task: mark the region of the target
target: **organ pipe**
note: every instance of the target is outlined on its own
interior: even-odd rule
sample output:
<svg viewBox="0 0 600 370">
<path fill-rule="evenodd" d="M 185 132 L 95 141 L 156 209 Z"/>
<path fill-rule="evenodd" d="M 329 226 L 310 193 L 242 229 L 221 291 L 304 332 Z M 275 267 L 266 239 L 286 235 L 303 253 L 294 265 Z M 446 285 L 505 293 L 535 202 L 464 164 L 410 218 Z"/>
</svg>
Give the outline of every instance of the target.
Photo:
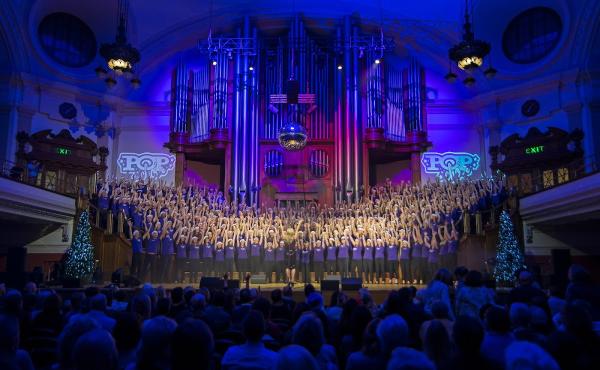
<svg viewBox="0 0 600 370">
<path fill-rule="evenodd" d="M 187 125 L 187 119 L 189 92 L 189 73 L 187 65 L 181 61 L 180 61 L 174 72 L 175 76 L 175 82 L 173 88 L 174 92 L 171 97 L 172 103 L 171 128 L 171 132 L 178 133 L 184 133 L 188 132 Z"/>
</svg>

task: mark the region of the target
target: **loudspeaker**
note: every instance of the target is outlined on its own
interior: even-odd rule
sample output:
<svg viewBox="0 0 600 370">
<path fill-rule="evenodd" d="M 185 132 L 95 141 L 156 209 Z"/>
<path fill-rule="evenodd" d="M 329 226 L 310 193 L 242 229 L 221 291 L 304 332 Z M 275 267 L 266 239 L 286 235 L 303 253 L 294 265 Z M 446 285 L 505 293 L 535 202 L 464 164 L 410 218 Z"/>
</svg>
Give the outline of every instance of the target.
<svg viewBox="0 0 600 370">
<path fill-rule="evenodd" d="M 326 280 L 328 279 L 321 281 L 321 291 L 338 291 L 339 289 L 340 281 L 338 280 Z"/>
<path fill-rule="evenodd" d="M 287 81 L 286 92 L 287 90 L 287 103 L 290 104 L 297 104 L 298 102 L 299 88 L 299 82 L 296 80 L 291 79 Z"/>
<path fill-rule="evenodd" d="M 111 274 L 111 283 L 115 284 L 119 286 L 123 281 L 124 276 L 122 268 L 119 268 Z"/>
<path fill-rule="evenodd" d="M 200 281 L 200 288 L 207 288 L 210 290 L 222 290 L 224 287 L 224 280 L 220 278 L 216 277 L 202 277 Z"/>
<path fill-rule="evenodd" d="M 254 274 L 256 275 L 251 275 L 250 282 L 250 283 L 255 284 L 264 284 L 267 282 L 266 275 L 267 274 Z"/>
<path fill-rule="evenodd" d="M 128 288 L 134 287 L 138 287 L 141 283 L 141 281 L 136 277 L 132 275 L 126 275 L 123 279 L 122 281 L 124 286 Z"/>
<path fill-rule="evenodd" d="M 76 278 L 64 278 L 62 282 L 63 288 L 80 288 L 80 279 Z"/>
<path fill-rule="evenodd" d="M 239 289 L 240 287 L 240 280 L 238 279 L 227 280 L 227 285 L 228 289 Z"/>
<path fill-rule="evenodd" d="M 362 288 L 362 279 L 358 278 L 344 278 L 341 283 L 343 292 L 344 291 L 357 291 Z"/>
</svg>

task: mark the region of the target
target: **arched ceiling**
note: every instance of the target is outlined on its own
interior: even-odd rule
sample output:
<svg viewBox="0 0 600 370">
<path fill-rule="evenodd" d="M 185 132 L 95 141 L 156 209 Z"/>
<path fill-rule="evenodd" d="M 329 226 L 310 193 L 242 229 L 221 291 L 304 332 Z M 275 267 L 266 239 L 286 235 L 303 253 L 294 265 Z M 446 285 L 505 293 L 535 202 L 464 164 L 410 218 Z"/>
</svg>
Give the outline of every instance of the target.
<svg viewBox="0 0 600 370">
<path fill-rule="evenodd" d="M 401 58 L 410 55 L 416 56 L 429 69 L 440 75 L 446 74 L 448 66 L 447 49 L 460 39 L 464 0 L 425 0 L 419 1 L 381 0 L 339 0 L 333 1 L 311 0 L 130 0 L 129 41 L 141 51 L 142 59 L 140 70 L 142 74 L 151 73 L 165 65 L 180 52 L 196 48 L 199 40 L 206 39 L 211 24 L 214 34 L 232 34 L 244 16 L 249 16 L 261 34 L 272 34 L 285 29 L 295 12 L 301 14 L 310 32 L 325 35 L 330 34 L 343 17 L 349 15 L 358 19 L 363 30 L 377 30 L 382 25 L 386 36 L 393 37 L 396 44 L 395 55 Z M 476 37 L 489 41 L 492 45 L 491 61 L 499 72 L 495 80 L 485 81 L 481 75 L 473 94 L 503 87 L 524 79 L 552 73 L 570 67 L 569 51 L 579 24 L 598 13 L 598 7 L 589 5 L 597 0 L 542 0 L 494 1 L 474 0 L 474 24 Z M 99 56 L 92 66 L 78 70 L 64 70 L 49 62 L 42 56 L 35 36 L 38 23 L 47 14 L 62 11 L 78 16 L 87 23 L 96 35 L 98 43 L 111 42 L 115 37 L 117 0 L 96 1 L 49 0 L 27 0 L 20 2 L 11 2 L 16 14 L 21 14 L 20 22 L 22 39 L 30 48 L 29 54 L 38 64 L 31 69 L 44 70 L 49 76 L 62 77 L 67 81 L 87 84 L 93 89 L 103 89 L 102 83 L 96 81 L 92 69 L 101 62 Z M 513 17 L 530 7 L 542 5 L 555 9 L 563 18 L 563 37 L 555 51 L 539 62 L 524 66 L 511 63 L 501 52 L 502 32 Z M 594 14 L 583 14 L 591 8 Z"/>
</svg>

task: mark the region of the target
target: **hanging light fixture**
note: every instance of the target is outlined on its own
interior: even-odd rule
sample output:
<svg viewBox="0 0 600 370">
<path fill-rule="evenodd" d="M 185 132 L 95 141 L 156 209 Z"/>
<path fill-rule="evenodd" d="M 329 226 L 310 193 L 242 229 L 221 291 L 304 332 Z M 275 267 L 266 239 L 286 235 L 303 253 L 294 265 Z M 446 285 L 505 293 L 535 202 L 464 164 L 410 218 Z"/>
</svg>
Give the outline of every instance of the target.
<svg viewBox="0 0 600 370">
<path fill-rule="evenodd" d="M 119 20 L 115 42 L 108 44 L 102 44 L 99 53 L 106 61 L 108 68 L 118 75 L 125 74 L 129 76 L 133 73 L 133 68 L 141 59 L 139 51 L 127 42 L 127 36 L 128 0 L 119 0 L 118 11 L 118 16 Z M 139 87 L 140 79 L 135 77 L 131 79 L 132 84 L 135 81 Z M 98 67 L 95 72 L 104 68 Z M 113 87 L 116 83 L 116 80 L 111 78 L 114 82 Z M 109 85 L 108 80 L 106 85 Z"/>
<path fill-rule="evenodd" d="M 449 57 L 460 69 L 468 72 L 472 72 L 482 66 L 485 57 L 489 54 L 491 47 L 489 43 L 484 41 L 475 39 L 470 20 L 469 11 L 469 0 L 465 0 L 466 5 L 465 14 L 465 22 L 463 26 L 464 30 L 462 41 L 455 45 L 449 49 Z"/>
</svg>

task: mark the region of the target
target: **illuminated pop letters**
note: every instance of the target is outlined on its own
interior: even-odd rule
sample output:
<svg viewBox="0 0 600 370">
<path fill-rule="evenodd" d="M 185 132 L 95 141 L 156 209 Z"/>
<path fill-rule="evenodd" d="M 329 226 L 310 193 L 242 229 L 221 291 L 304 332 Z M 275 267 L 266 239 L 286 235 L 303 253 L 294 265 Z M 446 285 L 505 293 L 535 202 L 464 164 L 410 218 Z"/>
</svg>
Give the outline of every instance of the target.
<svg viewBox="0 0 600 370">
<path fill-rule="evenodd" d="M 434 152 L 427 152 L 423 154 L 421 162 L 426 173 L 435 174 L 438 178 L 450 181 L 451 180 L 457 180 L 466 178 L 471 176 L 475 171 L 479 169 L 480 161 L 479 155 L 474 153 L 458 152 L 446 152 L 442 153 Z"/>
<path fill-rule="evenodd" d="M 117 161 L 120 172 L 125 175 L 130 175 L 136 178 L 152 178 L 157 179 L 165 176 L 174 168 L 175 160 L 175 156 L 170 154 L 143 152 L 145 153 L 120 153 Z"/>
</svg>

